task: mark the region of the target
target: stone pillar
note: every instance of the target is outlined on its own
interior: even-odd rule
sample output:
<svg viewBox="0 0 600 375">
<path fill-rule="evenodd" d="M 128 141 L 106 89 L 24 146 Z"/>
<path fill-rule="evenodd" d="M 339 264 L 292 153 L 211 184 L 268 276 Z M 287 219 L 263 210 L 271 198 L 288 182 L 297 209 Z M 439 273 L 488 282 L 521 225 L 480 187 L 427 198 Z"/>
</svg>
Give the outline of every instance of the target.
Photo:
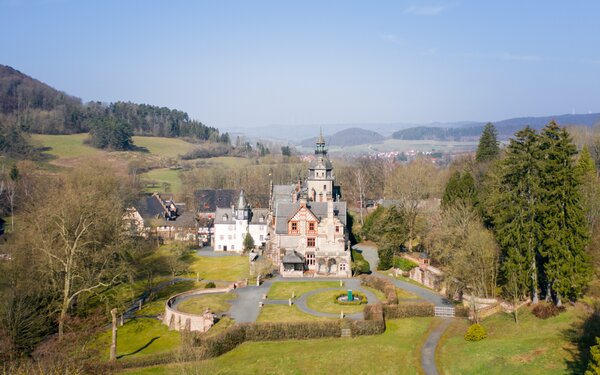
<svg viewBox="0 0 600 375">
<path fill-rule="evenodd" d="M 109 360 L 111 361 L 115 361 L 116 359 L 117 343 L 117 319 L 116 315 L 118 309 L 114 308 L 111 310 L 112 322 L 112 339 L 110 349 L 110 356 Z"/>
</svg>

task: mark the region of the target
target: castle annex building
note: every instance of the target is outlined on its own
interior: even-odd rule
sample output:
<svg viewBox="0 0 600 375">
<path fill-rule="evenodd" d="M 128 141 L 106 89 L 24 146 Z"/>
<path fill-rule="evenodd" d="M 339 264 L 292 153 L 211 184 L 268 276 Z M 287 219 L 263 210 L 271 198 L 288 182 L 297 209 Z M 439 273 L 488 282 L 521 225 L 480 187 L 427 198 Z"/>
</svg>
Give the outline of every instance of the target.
<svg viewBox="0 0 600 375">
<path fill-rule="evenodd" d="M 314 276 L 351 277 L 351 255 L 348 242 L 346 202 L 340 200 L 340 188 L 334 184 L 333 167 L 327 156 L 324 139 L 321 134 L 316 142 L 315 159 L 310 163 L 308 178 L 302 183 L 291 185 L 273 185 L 271 195 L 271 218 L 269 228 L 269 241 L 267 245 L 267 253 L 279 268 L 281 275 L 285 277 L 310 277 Z"/>
</svg>

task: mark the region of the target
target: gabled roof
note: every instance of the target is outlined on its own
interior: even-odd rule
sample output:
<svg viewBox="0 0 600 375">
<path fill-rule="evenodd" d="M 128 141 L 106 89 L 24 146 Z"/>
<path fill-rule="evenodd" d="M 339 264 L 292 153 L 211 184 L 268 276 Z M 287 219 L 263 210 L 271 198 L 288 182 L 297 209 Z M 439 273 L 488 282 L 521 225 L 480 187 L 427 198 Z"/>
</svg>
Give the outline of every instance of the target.
<svg viewBox="0 0 600 375">
<path fill-rule="evenodd" d="M 277 202 L 275 207 L 276 225 L 275 229 L 277 234 L 285 234 L 288 230 L 288 221 L 300 208 L 300 202 L 291 203 L 289 202 Z M 308 202 L 307 207 L 320 221 L 323 218 L 327 217 L 327 202 Z M 338 201 L 333 203 L 334 211 L 334 217 L 340 220 L 340 221 L 345 227 L 347 223 L 346 208 L 346 202 Z"/>
<path fill-rule="evenodd" d="M 142 197 L 136 202 L 135 207 L 144 221 L 151 219 L 164 218 L 164 208 L 157 195 L 147 195 Z"/>
<path fill-rule="evenodd" d="M 240 193 L 240 189 L 203 189 L 201 190 L 196 190 L 194 193 L 197 210 L 200 213 L 209 213 L 216 212 L 218 208 L 231 208 L 231 206 L 239 203 Z M 269 197 L 260 195 L 247 195 L 245 198 L 247 202 L 253 207 L 268 207 Z"/>
<path fill-rule="evenodd" d="M 287 250 L 286 253 L 283 258 L 283 263 L 293 264 L 304 263 L 304 262 L 301 258 L 295 251 L 291 250 Z"/>
<path fill-rule="evenodd" d="M 202 213 L 207 212 L 216 212 L 217 208 L 230 208 L 235 203 L 239 196 L 240 190 L 234 189 L 203 189 L 201 190 L 196 190 L 194 193 L 198 212 Z"/>
</svg>

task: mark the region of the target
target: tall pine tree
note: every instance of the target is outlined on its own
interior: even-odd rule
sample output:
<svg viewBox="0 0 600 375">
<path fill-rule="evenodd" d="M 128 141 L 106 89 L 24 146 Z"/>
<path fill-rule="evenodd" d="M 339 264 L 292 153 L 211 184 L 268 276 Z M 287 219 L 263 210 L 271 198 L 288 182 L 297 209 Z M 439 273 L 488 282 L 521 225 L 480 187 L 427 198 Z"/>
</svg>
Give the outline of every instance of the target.
<svg viewBox="0 0 600 375">
<path fill-rule="evenodd" d="M 590 262 L 585 250 L 589 235 L 584 209 L 582 205 L 581 190 L 581 175 L 575 164 L 576 148 L 565 128 L 560 128 L 555 122 L 550 122 L 540 133 L 540 149 L 543 165 L 540 175 L 541 209 L 542 238 L 540 250 L 540 254 L 543 258 L 546 299 L 555 298 L 558 305 L 562 303 L 562 298 L 575 298 L 581 294 L 591 275 Z"/>
<path fill-rule="evenodd" d="M 540 167 L 538 144 L 538 136 L 533 129 L 527 127 L 515 134 L 515 138 L 511 140 L 506 150 L 506 158 L 502 161 L 498 191 L 498 195 L 494 197 L 493 212 L 497 239 L 501 248 L 503 260 L 502 271 L 505 281 L 511 275 L 511 289 L 520 289 L 522 296 L 530 295 L 535 304 L 538 300 L 538 246 L 541 234 L 541 228 L 539 220 L 540 193 L 539 189 Z"/>
<path fill-rule="evenodd" d="M 479 143 L 476 154 L 476 162 L 485 162 L 493 160 L 498 156 L 500 152 L 499 145 L 497 138 L 497 131 L 495 127 L 492 123 L 487 123 L 484 128 L 482 134 L 480 138 Z"/>
</svg>

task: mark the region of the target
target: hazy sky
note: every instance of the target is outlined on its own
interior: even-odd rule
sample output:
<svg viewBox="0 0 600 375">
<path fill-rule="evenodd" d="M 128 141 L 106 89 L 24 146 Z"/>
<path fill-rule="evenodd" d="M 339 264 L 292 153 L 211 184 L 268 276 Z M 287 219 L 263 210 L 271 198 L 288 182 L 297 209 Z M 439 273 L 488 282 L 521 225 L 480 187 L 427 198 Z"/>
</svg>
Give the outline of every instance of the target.
<svg viewBox="0 0 600 375">
<path fill-rule="evenodd" d="M 179 108 L 204 123 L 217 127 L 256 126 L 275 124 L 413 122 L 472 120 L 496 120 L 519 116 L 600 112 L 600 1 L 426 1 L 238 1 L 136 1 L 0 0 L 0 64 L 9 65 L 68 93 L 87 100 L 113 101 L 122 100 Z"/>
</svg>

